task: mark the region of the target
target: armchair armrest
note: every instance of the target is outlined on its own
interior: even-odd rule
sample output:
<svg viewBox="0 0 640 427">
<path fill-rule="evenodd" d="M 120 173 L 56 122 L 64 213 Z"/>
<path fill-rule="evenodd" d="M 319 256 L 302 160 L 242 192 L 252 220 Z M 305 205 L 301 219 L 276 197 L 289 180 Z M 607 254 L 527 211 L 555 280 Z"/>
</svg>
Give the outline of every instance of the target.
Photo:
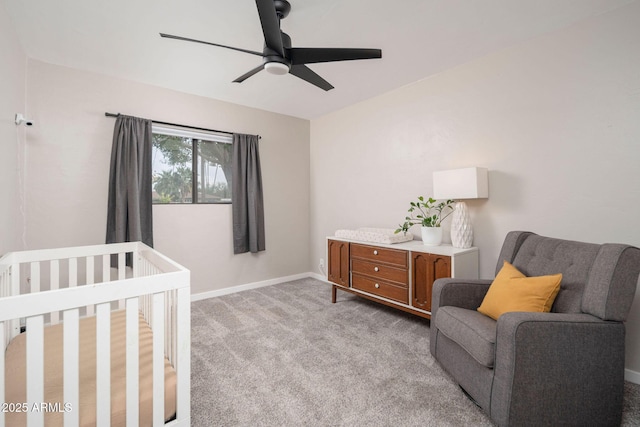
<svg viewBox="0 0 640 427">
<path fill-rule="evenodd" d="M 502 314 L 497 323 L 496 355 L 491 410 L 491 417 L 501 425 L 529 425 L 533 420 L 540 425 L 589 425 L 593 419 L 602 419 L 602 414 L 610 414 L 611 425 L 619 425 L 622 406 L 624 371 L 624 324 L 617 322 L 608 322 L 587 314 L 514 312 Z M 600 399 L 602 392 L 620 397 L 611 405 L 611 399 Z"/>
<path fill-rule="evenodd" d="M 482 302 L 490 285 L 493 280 L 471 279 L 443 278 L 435 281 L 432 290 L 431 318 L 434 319 L 438 308 L 444 306 L 454 306 L 474 310 L 478 308 Z"/>
</svg>

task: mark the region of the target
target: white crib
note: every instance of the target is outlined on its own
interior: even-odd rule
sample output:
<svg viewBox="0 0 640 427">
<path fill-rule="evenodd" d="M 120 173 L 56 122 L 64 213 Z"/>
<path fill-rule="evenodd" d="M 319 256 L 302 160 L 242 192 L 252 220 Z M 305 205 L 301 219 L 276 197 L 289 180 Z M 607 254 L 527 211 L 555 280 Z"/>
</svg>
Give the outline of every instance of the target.
<svg viewBox="0 0 640 427">
<path fill-rule="evenodd" d="M 122 386 L 126 408 L 121 411 L 127 426 L 138 426 L 140 421 L 141 371 L 149 371 L 149 380 L 152 385 L 152 402 L 148 402 L 150 417 L 144 424 L 175 426 L 188 426 L 190 422 L 190 274 L 188 270 L 141 242 L 7 253 L 0 260 L 0 342 L 5 350 L 0 353 L 0 427 L 10 426 L 11 416 L 21 415 L 29 427 L 50 425 L 54 415 L 66 427 L 81 425 L 81 393 L 86 393 L 79 384 L 81 380 L 79 354 L 85 351 L 79 337 L 83 322 L 90 321 L 95 334 L 95 372 L 92 380 L 95 393 L 94 426 L 109 426 L 112 419 L 112 372 L 119 366 L 112 366 L 113 353 L 120 351 L 125 362 Z M 59 384 L 64 402 L 47 402 L 45 396 L 53 385 L 46 384 L 45 365 L 52 351 L 45 347 L 45 335 L 57 326 L 64 338 L 60 340 L 63 367 L 61 375 L 63 384 Z M 26 347 L 26 380 L 25 402 L 7 402 L 7 394 L 19 385 L 6 383 L 12 372 L 5 355 L 13 339 L 24 338 Z M 175 413 L 165 425 L 165 369 L 175 369 Z M 140 328 L 148 326 L 151 330 L 148 341 L 150 366 L 140 366 L 141 351 Z M 123 349 L 112 348 L 112 322 L 117 315 L 123 319 Z M 26 334 L 19 336 L 26 327 Z"/>
</svg>

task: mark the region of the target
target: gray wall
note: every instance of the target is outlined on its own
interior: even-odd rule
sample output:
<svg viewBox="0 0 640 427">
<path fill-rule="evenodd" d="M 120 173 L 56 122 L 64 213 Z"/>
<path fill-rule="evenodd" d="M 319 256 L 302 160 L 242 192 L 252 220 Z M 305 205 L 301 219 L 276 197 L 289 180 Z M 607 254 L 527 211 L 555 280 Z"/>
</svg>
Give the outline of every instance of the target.
<svg viewBox="0 0 640 427">
<path fill-rule="evenodd" d="M 21 212 L 23 193 L 21 184 L 24 166 L 24 144 L 25 130 L 24 126 L 17 127 L 14 121 L 15 113 L 25 113 L 25 91 L 26 57 L 21 48 L 16 33 L 3 4 L 0 4 L 0 77 L 0 126 L 0 254 L 20 249 L 23 224 Z"/>
<path fill-rule="evenodd" d="M 158 120 L 209 128 L 261 135 L 260 147 L 265 203 L 266 251 L 258 254 L 233 255 L 231 232 L 231 205 L 160 205 L 154 207 L 154 241 L 157 249 L 192 270 L 192 294 L 307 272 L 309 237 L 309 125 L 308 121 L 92 73 L 29 60 L 27 83 L 27 104 L 37 125 L 27 131 L 27 244 L 29 249 L 103 243 L 105 236 L 108 178 L 114 119 L 105 117 L 104 112 L 119 112 Z"/>
<path fill-rule="evenodd" d="M 530 230 L 543 235 L 593 242 L 622 242 L 640 246 L 638 219 L 640 206 L 640 87 L 640 3 L 636 3 L 480 59 L 312 121 L 311 126 L 311 268 L 315 271 L 319 258 L 325 257 L 325 238 L 337 229 L 370 226 L 394 228 L 404 218 L 409 201 L 432 194 L 432 171 L 474 166 L 489 168 L 489 200 L 468 201 L 474 225 L 475 243 L 480 249 L 480 276 L 492 279 L 502 240 L 509 230 Z M 627 367 L 640 372 L 640 291 L 627 326 Z"/>
</svg>

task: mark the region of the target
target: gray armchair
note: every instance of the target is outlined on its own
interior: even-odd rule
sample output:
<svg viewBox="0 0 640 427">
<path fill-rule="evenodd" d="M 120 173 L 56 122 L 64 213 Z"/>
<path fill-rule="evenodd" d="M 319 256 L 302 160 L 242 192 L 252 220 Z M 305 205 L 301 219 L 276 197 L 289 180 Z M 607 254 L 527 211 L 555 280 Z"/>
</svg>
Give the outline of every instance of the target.
<svg viewBox="0 0 640 427">
<path fill-rule="evenodd" d="M 435 282 L 433 290 L 430 347 L 432 355 L 470 397 L 500 426 L 539 426 L 543 425 L 608 426 L 620 425 L 623 400 L 625 346 L 625 321 L 632 303 L 640 271 L 640 249 L 622 244 L 594 244 L 555 239 L 520 231 L 507 233 L 498 261 L 497 274 L 506 259 L 528 277 L 563 273 L 561 288 L 550 313 L 513 312 L 503 314 L 496 322 L 477 311 L 492 280 L 439 279 Z"/>
</svg>

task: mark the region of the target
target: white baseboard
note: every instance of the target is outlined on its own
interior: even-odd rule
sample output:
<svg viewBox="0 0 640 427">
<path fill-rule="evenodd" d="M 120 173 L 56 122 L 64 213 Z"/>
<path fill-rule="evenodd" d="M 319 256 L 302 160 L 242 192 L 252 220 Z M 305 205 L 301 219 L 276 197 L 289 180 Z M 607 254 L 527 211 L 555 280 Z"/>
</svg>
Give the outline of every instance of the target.
<svg viewBox="0 0 640 427">
<path fill-rule="evenodd" d="M 631 382 L 631 383 L 640 384 L 640 372 L 634 371 L 629 369 L 625 369 L 625 380 Z"/>
<path fill-rule="evenodd" d="M 191 300 L 192 302 L 210 298 L 217 297 L 234 293 L 273 285 L 286 282 L 310 277 L 318 280 L 327 281 L 322 275 L 316 273 L 308 272 L 299 274 L 276 278 L 263 281 L 249 283 L 206 292 L 199 293 L 191 295 Z"/>
</svg>

